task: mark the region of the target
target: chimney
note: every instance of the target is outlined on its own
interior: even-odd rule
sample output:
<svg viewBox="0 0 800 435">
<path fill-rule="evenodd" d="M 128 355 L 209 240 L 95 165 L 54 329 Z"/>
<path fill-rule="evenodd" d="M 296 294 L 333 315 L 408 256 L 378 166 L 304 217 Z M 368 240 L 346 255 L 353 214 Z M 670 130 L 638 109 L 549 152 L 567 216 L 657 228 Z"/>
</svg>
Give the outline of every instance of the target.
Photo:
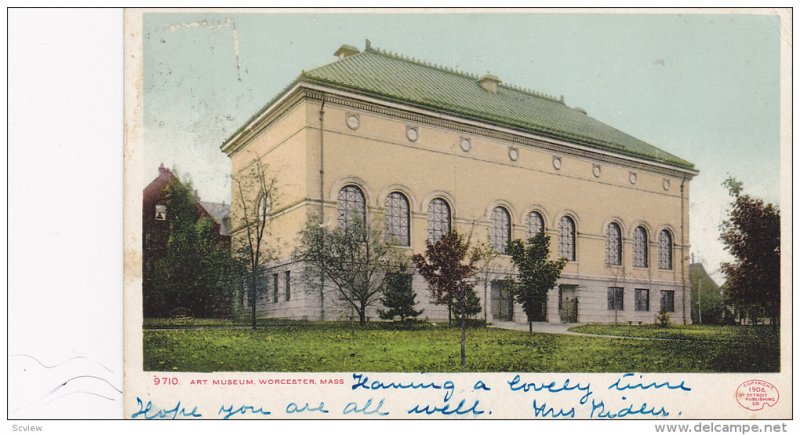
<svg viewBox="0 0 800 435">
<path fill-rule="evenodd" d="M 497 94 L 497 87 L 500 82 L 499 78 L 495 76 L 490 74 L 486 74 L 478 79 L 478 84 L 486 91 L 493 94 Z"/>
<path fill-rule="evenodd" d="M 162 162 L 159 167 L 158 169 L 159 171 L 159 175 L 163 174 L 166 170 L 167 170 Z"/>
<path fill-rule="evenodd" d="M 345 44 L 340 47 L 334 54 L 335 57 L 336 55 L 339 59 L 343 59 L 350 56 L 360 53 L 360 52 L 356 47 L 349 45 Z"/>
</svg>

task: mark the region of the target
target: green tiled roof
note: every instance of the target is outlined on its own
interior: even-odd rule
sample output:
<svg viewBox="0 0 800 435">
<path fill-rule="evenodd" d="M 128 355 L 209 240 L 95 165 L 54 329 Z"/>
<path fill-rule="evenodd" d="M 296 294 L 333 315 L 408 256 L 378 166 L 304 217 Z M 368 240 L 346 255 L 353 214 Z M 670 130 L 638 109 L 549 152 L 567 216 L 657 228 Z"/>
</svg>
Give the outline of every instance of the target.
<svg viewBox="0 0 800 435">
<path fill-rule="evenodd" d="M 452 70 L 409 59 L 368 46 L 364 52 L 352 55 L 301 74 L 300 81 L 311 81 L 343 88 L 368 95 L 431 109 L 459 116 L 581 144 L 594 148 L 605 150 L 689 169 L 693 168 L 693 164 L 594 119 L 582 111 L 565 105 L 562 99 L 540 93 L 502 84 L 498 85 L 496 95 L 486 91 L 478 84 L 478 76 Z"/>
</svg>

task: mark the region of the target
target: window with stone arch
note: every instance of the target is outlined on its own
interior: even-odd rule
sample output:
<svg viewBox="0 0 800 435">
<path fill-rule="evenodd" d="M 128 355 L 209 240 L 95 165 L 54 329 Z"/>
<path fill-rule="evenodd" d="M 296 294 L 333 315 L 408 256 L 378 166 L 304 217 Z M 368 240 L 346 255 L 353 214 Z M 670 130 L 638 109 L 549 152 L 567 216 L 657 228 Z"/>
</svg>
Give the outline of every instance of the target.
<svg viewBox="0 0 800 435">
<path fill-rule="evenodd" d="M 648 267 L 648 240 L 646 228 L 639 226 L 634 229 L 633 246 L 633 267 Z"/>
<path fill-rule="evenodd" d="M 606 264 L 611 265 L 622 265 L 622 244 L 621 229 L 618 223 L 613 222 L 608 224 L 606 233 L 607 237 L 606 244 Z"/>
<path fill-rule="evenodd" d="M 506 253 L 511 237 L 511 228 L 509 212 L 503 207 L 495 207 L 492 212 L 490 220 L 489 239 L 490 244 L 494 250 L 500 253 Z"/>
<path fill-rule="evenodd" d="M 449 204 L 443 198 L 435 198 L 428 204 L 428 237 L 431 242 L 434 243 L 438 241 L 446 234 L 450 232 L 451 218 L 451 212 Z"/>
<path fill-rule="evenodd" d="M 360 219 L 363 224 L 366 220 L 366 211 L 365 198 L 363 192 L 358 186 L 352 185 L 348 185 L 339 190 L 338 203 L 338 222 L 339 226 L 345 228 Z"/>
<path fill-rule="evenodd" d="M 410 225 L 409 202 L 406 196 L 400 192 L 392 192 L 387 197 L 385 203 L 386 235 L 387 239 L 395 242 L 401 246 L 410 246 L 410 233 L 409 229 Z"/>
<path fill-rule="evenodd" d="M 539 212 L 533 211 L 528 214 L 526 224 L 527 224 L 526 233 L 527 238 L 531 238 L 539 234 L 544 232 L 544 220 L 542 216 Z"/>
<path fill-rule="evenodd" d="M 560 258 L 565 258 L 569 261 L 576 261 L 576 253 L 575 236 L 576 238 L 575 224 L 574 220 L 568 216 L 563 216 L 559 222 L 559 243 L 558 245 Z"/>
<path fill-rule="evenodd" d="M 673 240 L 672 235 L 669 230 L 663 229 L 659 235 L 659 268 L 665 270 L 671 270 L 673 267 Z"/>
</svg>

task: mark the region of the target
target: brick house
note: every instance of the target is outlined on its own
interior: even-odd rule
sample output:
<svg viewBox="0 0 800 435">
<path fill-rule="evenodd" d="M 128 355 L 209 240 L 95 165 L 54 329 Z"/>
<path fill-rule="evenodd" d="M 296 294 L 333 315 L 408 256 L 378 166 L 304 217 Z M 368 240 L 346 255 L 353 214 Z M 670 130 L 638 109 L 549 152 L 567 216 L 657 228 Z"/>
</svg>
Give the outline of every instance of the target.
<svg viewBox="0 0 800 435">
<path fill-rule="evenodd" d="M 153 293 L 155 277 L 155 262 L 166 255 L 169 238 L 170 222 L 170 211 L 167 207 L 164 195 L 165 188 L 171 183 L 180 181 L 173 171 L 161 164 L 158 176 L 143 189 L 143 197 L 142 220 L 143 224 L 142 245 L 143 282 L 142 286 L 144 298 L 147 301 L 147 295 Z M 231 239 L 230 234 L 230 207 L 226 204 L 200 201 L 197 191 L 193 193 L 197 202 L 197 212 L 200 217 L 207 217 L 214 220 L 214 232 L 219 242 L 230 248 Z M 168 315 L 168 311 L 145 307 L 145 318 L 149 315 Z"/>
</svg>

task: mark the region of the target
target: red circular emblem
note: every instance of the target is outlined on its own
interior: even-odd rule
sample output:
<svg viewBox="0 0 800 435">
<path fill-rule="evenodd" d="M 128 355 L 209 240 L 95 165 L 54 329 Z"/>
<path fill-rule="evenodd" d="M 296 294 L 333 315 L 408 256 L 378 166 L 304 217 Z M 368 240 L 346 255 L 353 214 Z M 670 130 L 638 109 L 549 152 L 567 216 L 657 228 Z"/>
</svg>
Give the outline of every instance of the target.
<svg viewBox="0 0 800 435">
<path fill-rule="evenodd" d="M 736 399 L 740 406 L 752 411 L 760 411 L 766 406 L 772 407 L 777 404 L 780 396 L 777 388 L 769 382 L 754 379 L 743 382 L 736 390 Z"/>
</svg>

